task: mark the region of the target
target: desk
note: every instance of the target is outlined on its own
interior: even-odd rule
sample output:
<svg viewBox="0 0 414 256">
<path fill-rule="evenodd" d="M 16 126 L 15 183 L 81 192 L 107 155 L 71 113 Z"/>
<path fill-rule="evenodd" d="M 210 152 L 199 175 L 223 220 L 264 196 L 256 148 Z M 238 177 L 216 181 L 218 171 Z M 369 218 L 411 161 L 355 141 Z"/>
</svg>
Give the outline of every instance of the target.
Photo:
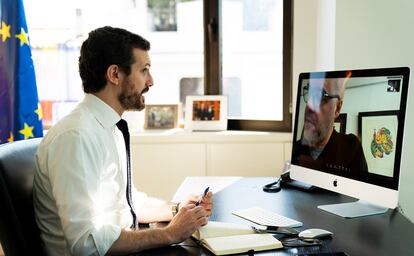
<svg viewBox="0 0 414 256">
<path fill-rule="evenodd" d="M 414 224 L 396 210 L 389 210 L 386 214 L 352 219 L 346 219 L 323 211 L 317 208 L 317 205 L 354 201 L 355 199 L 335 193 L 320 189 L 306 192 L 291 188 L 283 188 L 279 193 L 267 193 L 262 191 L 262 186 L 273 181 L 275 178 L 257 177 L 241 179 L 214 195 L 214 202 L 215 206 L 212 220 L 247 224 L 248 222 L 231 214 L 234 210 L 257 206 L 262 207 L 286 216 L 302 221 L 303 225 L 300 230 L 316 227 L 326 229 L 334 233 L 333 239 L 325 240 L 323 247 L 312 247 L 293 249 L 282 249 L 258 253 L 254 255 L 294 255 L 305 252 L 320 251 L 326 252 L 333 251 L 345 251 L 350 255 L 365 256 L 414 255 L 414 242 L 412 241 L 414 229 Z M 197 245 L 190 239 L 179 245 L 146 251 L 136 255 L 178 255 L 182 256 L 193 255 L 213 255 Z M 185 182 L 191 182 L 190 178 Z"/>
</svg>

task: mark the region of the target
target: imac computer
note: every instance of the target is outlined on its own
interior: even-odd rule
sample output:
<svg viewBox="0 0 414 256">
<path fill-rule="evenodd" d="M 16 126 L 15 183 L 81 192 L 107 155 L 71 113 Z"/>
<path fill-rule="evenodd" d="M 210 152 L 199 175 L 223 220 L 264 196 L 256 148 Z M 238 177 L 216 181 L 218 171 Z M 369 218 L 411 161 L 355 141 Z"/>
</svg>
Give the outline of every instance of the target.
<svg viewBox="0 0 414 256">
<path fill-rule="evenodd" d="M 348 218 L 384 213 L 390 208 L 397 208 L 399 182 L 402 151 L 409 79 L 409 67 L 391 68 L 301 73 L 299 77 L 290 174 L 292 179 L 360 199 L 356 202 L 317 206 L 321 209 Z"/>
</svg>

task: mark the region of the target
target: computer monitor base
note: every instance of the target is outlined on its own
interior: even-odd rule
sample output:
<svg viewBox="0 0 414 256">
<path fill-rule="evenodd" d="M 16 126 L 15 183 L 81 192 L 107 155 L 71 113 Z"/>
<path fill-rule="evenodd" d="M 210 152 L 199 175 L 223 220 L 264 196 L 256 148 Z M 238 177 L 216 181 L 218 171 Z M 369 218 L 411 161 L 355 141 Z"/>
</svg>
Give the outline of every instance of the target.
<svg viewBox="0 0 414 256">
<path fill-rule="evenodd" d="M 386 208 L 366 202 L 366 201 L 359 200 L 359 201 L 349 203 L 345 203 L 326 205 L 322 205 L 318 206 L 318 208 L 345 218 L 353 218 L 372 215 L 382 214 L 387 212 L 388 208 Z"/>
<path fill-rule="evenodd" d="M 313 190 L 315 187 L 313 185 L 303 182 L 295 180 L 285 181 L 282 180 L 282 185 L 287 186 L 295 187 L 302 190 L 309 191 Z"/>
</svg>

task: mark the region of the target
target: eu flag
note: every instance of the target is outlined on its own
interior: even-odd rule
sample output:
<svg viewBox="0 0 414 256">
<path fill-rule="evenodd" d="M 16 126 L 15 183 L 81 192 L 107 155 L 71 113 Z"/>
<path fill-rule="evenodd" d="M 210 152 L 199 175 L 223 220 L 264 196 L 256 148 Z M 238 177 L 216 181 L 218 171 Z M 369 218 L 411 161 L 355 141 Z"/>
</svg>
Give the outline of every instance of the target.
<svg viewBox="0 0 414 256">
<path fill-rule="evenodd" d="M 29 40 L 28 32 L 22 0 L 0 0 L 1 5 L 0 14 L 0 19 L 1 23 L 0 30 L 0 144 L 17 140 L 28 139 L 34 137 L 43 137 L 42 118 L 42 113 L 38 98 L 33 62 L 31 56 L 31 50 Z"/>
</svg>

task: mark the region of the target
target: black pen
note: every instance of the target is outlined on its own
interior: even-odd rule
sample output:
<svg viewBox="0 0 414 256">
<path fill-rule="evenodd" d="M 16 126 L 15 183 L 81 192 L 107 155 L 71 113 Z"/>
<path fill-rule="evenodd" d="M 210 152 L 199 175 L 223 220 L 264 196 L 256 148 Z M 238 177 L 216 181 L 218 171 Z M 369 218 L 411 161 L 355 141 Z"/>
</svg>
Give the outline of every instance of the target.
<svg viewBox="0 0 414 256">
<path fill-rule="evenodd" d="M 204 191 L 203 193 L 199 198 L 195 204 L 195 206 L 198 206 L 200 204 L 207 194 L 209 190 L 209 187 L 207 187 Z"/>
</svg>

